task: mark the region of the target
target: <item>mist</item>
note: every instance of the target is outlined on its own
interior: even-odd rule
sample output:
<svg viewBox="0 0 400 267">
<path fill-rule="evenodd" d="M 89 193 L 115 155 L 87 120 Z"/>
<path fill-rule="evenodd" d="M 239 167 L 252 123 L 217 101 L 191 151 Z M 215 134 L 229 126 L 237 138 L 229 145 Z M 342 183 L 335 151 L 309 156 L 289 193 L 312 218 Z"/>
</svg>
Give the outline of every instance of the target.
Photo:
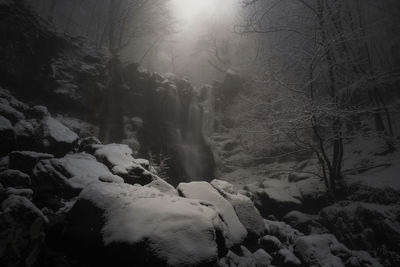
<svg viewBox="0 0 400 267">
<path fill-rule="evenodd" d="M 396 0 L 19 0 L 0 0 L 0 266 L 58 267 L 119 266 L 165 267 L 399 267 L 400 262 L 400 2 Z"/>
</svg>

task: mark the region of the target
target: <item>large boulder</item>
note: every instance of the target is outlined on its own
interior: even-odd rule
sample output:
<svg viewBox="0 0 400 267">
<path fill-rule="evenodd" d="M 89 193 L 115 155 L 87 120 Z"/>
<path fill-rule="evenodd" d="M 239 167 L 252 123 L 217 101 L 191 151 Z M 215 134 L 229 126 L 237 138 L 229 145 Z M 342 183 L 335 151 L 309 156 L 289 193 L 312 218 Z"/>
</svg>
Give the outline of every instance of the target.
<svg viewBox="0 0 400 267">
<path fill-rule="evenodd" d="M 33 186 L 38 192 L 38 196 L 45 198 L 52 195 L 60 195 L 69 198 L 79 194 L 79 192 L 89 184 L 100 179 L 109 182 L 123 182 L 122 178 L 116 176 L 110 172 L 106 166 L 96 160 L 92 155 L 85 153 L 81 153 L 77 154 L 69 154 L 62 158 L 42 160 L 37 164 L 33 172 Z"/>
<path fill-rule="evenodd" d="M 36 266 L 39 254 L 44 245 L 44 237 L 45 239 L 44 229 L 47 219 L 38 208 L 33 205 L 27 198 L 21 196 L 11 195 L 1 203 L 0 222 L 0 266 Z"/>
<path fill-rule="evenodd" d="M 137 184 L 144 185 L 149 183 L 157 177 L 147 170 L 138 162 L 133 158 L 133 152 L 129 146 L 122 144 L 110 144 L 106 145 L 92 145 L 89 149 L 97 159 L 99 161 L 103 163 L 110 168 L 110 169 L 114 174 L 123 177 L 126 183 L 133 184 Z"/>
<path fill-rule="evenodd" d="M 211 184 L 233 207 L 240 221 L 246 229 L 248 233 L 248 240 L 252 243 L 256 242 L 259 237 L 264 233 L 265 229 L 263 219 L 251 200 L 250 198 L 241 194 L 237 193 L 232 184 L 224 181 L 218 180 L 212 180 Z"/>
<path fill-rule="evenodd" d="M 35 129 L 35 135 L 38 148 L 43 152 L 51 153 L 58 156 L 60 155 L 64 155 L 69 152 L 72 151 L 77 144 L 78 140 L 78 135 L 55 119 L 50 116 L 46 116 Z"/>
<path fill-rule="evenodd" d="M 100 263 L 104 265 L 108 263 L 117 266 L 190 266 L 211 265 L 217 262 L 218 257 L 226 254 L 224 238 L 227 234 L 226 226 L 221 220 L 217 211 L 211 206 L 199 200 L 193 200 L 165 194 L 154 188 L 122 183 L 107 184 L 99 182 L 91 184 L 83 190 L 67 218 L 66 238 L 70 242 L 73 254 L 92 264 Z"/>
<path fill-rule="evenodd" d="M 241 244 L 247 236 L 247 232 L 245 228 L 239 219 L 234 209 L 230 203 L 225 199 L 221 195 L 212 185 L 206 182 L 192 182 L 188 183 L 180 183 L 177 188 L 179 193 L 186 198 L 197 199 L 209 202 L 216 208 L 220 211 L 223 220 L 227 226 L 229 230 L 228 247 Z"/>
</svg>

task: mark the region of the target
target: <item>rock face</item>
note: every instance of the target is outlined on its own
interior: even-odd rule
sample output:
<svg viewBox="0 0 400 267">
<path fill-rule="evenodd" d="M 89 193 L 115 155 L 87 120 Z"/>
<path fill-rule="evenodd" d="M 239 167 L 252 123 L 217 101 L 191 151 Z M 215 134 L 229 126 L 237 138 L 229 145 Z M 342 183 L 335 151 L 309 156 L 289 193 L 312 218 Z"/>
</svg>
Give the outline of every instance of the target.
<svg viewBox="0 0 400 267">
<path fill-rule="evenodd" d="M 215 209 L 200 200 L 191 200 L 162 193 L 156 189 L 137 185 L 93 183 L 82 191 L 77 202 L 69 213 L 68 222 L 67 237 L 72 239 L 71 244 L 78 244 L 79 249 L 88 253 L 92 252 L 97 254 L 101 251 L 106 251 L 104 260 L 112 262 L 117 266 L 121 266 L 125 263 L 148 266 L 195 266 L 215 263 L 218 257 L 224 250 L 224 237 L 228 232 Z"/>
<path fill-rule="evenodd" d="M 218 180 L 214 180 L 210 183 L 233 207 L 237 215 L 239 220 L 244 226 L 248 233 L 248 242 L 252 243 L 256 242 L 259 237 L 264 233 L 265 229 L 263 219 L 251 200 L 251 199 L 243 195 L 238 193 L 234 190 L 232 185 L 227 182 Z"/>
<path fill-rule="evenodd" d="M 203 200 L 209 202 L 221 212 L 222 219 L 226 224 L 228 228 L 229 232 L 228 241 L 228 247 L 232 247 L 233 245 L 237 245 L 243 242 L 247 235 L 247 231 L 241 223 L 236 214 L 231 204 L 220 195 L 216 189 L 212 187 L 209 183 L 205 182 L 193 182 L 189 183 L 183 183 L 179 184 L 177 188 L 180 194 L 181 195 L 187 198 Z"/>
</svg>

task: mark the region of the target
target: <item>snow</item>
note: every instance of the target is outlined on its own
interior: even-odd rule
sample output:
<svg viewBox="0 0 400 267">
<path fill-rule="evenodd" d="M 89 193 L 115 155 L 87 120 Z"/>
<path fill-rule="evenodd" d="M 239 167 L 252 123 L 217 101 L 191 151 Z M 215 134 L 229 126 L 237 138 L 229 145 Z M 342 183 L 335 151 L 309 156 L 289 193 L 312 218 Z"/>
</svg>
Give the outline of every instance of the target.
<svg viewBox="0 0 400 267">
<path fill-rule="evenodd" d="M 229 230 L 230 235 L 228 247 L 229 247 L 235 244 L 240 244 L 244 240 L 247 235 L 247 231 L 246 230 L 238 218 L 231 204 L 220 195 L 217 190 L 212 187 L 213 186 L 206 182 L 192 182 L 190 183 L 180 183 L 177 188 L 180 193 L 185 197 L 193 199 L 197 199 L 207 201 L 217 208 L 221 215 Z"/>
<path fill-rule="evenodd" d="M 165 181 L 160 178 L 156 178 L 158 179 L 155 179 L 150 183 L 145 186 L 155 188 L 162 192 L 163 193 L 175 196 L 178 196 L 178 192 L 177 191 L 173 186 L 169 184 Z"/>
<path fill-rule="evenodd" d="M 265 229 L 263 219 L 251 200 L 251 199 L 243 195 L 236 192 L 233 185 L 225 181 L 217 180 L 212 180 L 211 184 L 233 207 L 240 221 L 249 233 L 253 233 L 257 236 L 261 236 Z"/>
<path fill-rule="evenodd" d="M 97 149 L 94 154 L 96 158 L 103 162 L 111 167 L 113 172 L 116 174 L 121 174 L 125 175 L 129 174 L 129 171 L 136 168 L 142 168 L 139 164 L 135 162 L 135 160 L 132 155 L 133 152 L 129 146 L 122 144 L 109 144 L 107 145 L 96 145 L 92 146 Z"/>
<path fill-rule="evenodd" d="M 216 241 L 216 229 L 224 230 L 224 226 L 217 214 L 212 208 L 202 205 L 200 201 L 186 199 L 165 194 L 154 188 L 121 184 L 92 183 L 80 193 L 79 199 L 88 200 L 105 211 L 105 224 L 102 230 L 104 244 L 125 242 L 133 244 L 148 240 L 148 244 L 152 252 L 172 266 L 192 266 L 212 259 L 216 260 L 218 251 Z"/>
<path fill-rule="evenodd" d="M 57 120 L 50 116 L 48 116 L 43 119 L 41 124 L 43 128 L 43 131 L 44 137 L 49 137 L 53 138 L 56 142 L 59 142 L 72 143 L 78 140 L 78 135 L 65 126 Z"/>
<path fill-rule="evenodd" d="M 54 159 L 53 162 L 62 166 L 69 175 L 68 179 L 65 181 L 74 188 L 82 189 L 92 182 L 99 180 L 110 182 L 123 182 L 122 178 L 112 174 L 105 165 L 99 162 L 92 156 L 88 154 L 84 153 L 78 154 L 67 154 L 64 158 L 58 159 Z"/>
</svg>

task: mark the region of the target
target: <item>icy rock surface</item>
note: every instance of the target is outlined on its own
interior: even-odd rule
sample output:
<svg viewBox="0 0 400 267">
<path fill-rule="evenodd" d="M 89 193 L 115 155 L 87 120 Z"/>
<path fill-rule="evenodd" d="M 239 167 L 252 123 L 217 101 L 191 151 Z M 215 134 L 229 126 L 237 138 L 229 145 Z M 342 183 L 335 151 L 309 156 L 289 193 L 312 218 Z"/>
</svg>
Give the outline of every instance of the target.
<svg viewBox="0 0 400 267">
<path fill-rule="evenodd" d="M 166 266 L 196 266 L 202 264 L 211 264 L 216 262 L 219 252 L 224 246 L 223 238 L 226 229 L 217 212 L 200 201 L 182 198 L 165 194 L 154 188 L 119 183 L 119 184 L 92 183 L 82 191 L 77 202 L 71 210 L 69 217 L 69 235 L 83 242 L 93 229 L 92 225 L 100 224 L 99 232 L 103 245 L 106 249 L 118 245 L 119 249 L 118 255 L 126 260 L 130 264 L 140 264 L 147 260 Z M 100 211 L 99 216 L 90 216 L 93 210 Z M 85 225 L 82 225 L 81 221 L 85 221 Z M 148 261 L 146 266 L 151 266 Z M 89 229 L 85 229 L 87 223 Z"/>
<path fill-rule="evenodd" d="M 203 200 L 211 203 L 214 207 L 218 209 L 221 215 L 229 230 L 229 240 L 228 247 L 238 244 L 242 243 L 247 236 L 247 232 L 235 212 L 231 204 L 221 196 L 217 190 L 210 184 L 206 182 L 193 182 L 189 183 L 183 183 L 179 184 L 177 188 L 180 194 L 187 198 Z"/>
</svg>

